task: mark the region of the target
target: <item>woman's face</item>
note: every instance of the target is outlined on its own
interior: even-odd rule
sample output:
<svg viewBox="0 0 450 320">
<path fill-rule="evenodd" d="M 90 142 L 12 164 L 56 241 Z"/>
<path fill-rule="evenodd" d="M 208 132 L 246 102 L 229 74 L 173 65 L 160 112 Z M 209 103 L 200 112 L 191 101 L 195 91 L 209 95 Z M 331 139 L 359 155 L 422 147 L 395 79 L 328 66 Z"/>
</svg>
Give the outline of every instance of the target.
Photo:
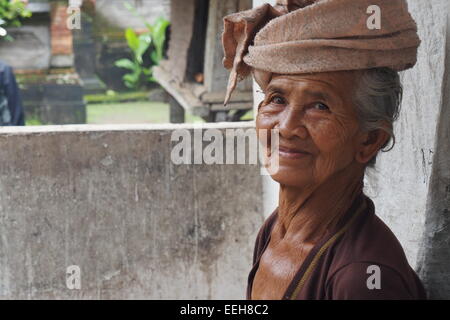
<svg viewBox="0 0 450 320">
<path fill-rule="evenodd" d="M 259 108 L 256 123 L 257 130 L 266 129 L 279 129 L 279 169 L 271 177 L 281 184 L 301 187 L 320 184 L 333 174 L 355 163 L 355 158 L 361 139 L 361 134 L 356 113 L 351 98 L 356 79 L 356 73 L 351 71 L 322 73 L 298 75 L 274 75 L 264 91 L 266 97 Z M 270 138 L 267 146 L 270 148 Z"/>
</svg>

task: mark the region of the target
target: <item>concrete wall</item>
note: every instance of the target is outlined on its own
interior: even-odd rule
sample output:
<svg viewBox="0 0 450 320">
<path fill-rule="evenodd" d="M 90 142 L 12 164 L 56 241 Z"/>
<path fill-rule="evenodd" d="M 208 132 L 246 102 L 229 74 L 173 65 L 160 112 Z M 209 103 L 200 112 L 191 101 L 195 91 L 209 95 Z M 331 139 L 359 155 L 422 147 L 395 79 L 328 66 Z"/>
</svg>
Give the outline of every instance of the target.
<svg viewBox="0 0 450 320">
<path fill-rule="evenodd" d="M 392 151 L 380 155 L 376 170 L 367 175 L 367 193 L 374 199 L 378 214 L 390 226 L 401 242 L 412 266 L 418 270 L 432 298 L 450 298 L 450 257 L 449 253 L 450 233 L 449 225 L 450 195 L 450 152 L 449 118 L 450 99 L 448 85 L 450 81 L 450 33 L 449 24 L 450 2 L 446 0 L 434 0 L 425 2 L 417 0 L 409 0 L 409 8 L 418 25 L 419 35 L 422 41 L 419 52 L 417 65 L 413 69 L 403 72 L 401 76 L 404 87 L 404 95 L 401 114 L 395 128 L 397 143 Z M 429 257 L 432 251 L 433 258 Z"/>
<path fill-rule="evenodd" d="M 418 253 L 418 266 L 422 277 L 427 285 L 430 297 L 450 299 L 450 186 L 450 1 L 433 1 L 431 10 L 425 11 L 427 15 L 421 18 L 428 23 L 432 21 L 439 34 L 429 40 L 428 52 L 437 54 L 432 54 L 427 61 L 432 67 L 432 72 L 437 79 L 438 90 L 434 91 L 439 98 L 438 103 L 440 110 L 435 123 L 435 133 L 433 143 L 434 150 L 428 173 L 429 180 L 428 185 L 428 192 L 426 200 L 426 208 L 425 227 L 423 233 L 423 243 Z M 422 98 L 422 109 L 425 113 L 428 100 Z"/>
<path fill-rule="evenodd" d="M 395 126 L 397 144 L 393 150 L 379 155 L 375 171 L 370 169 L 367 175 L 365 192 L 374 200 L 377 213 L 393 231 L 400 241 L 412 266 L 418 271 L 426 286 L 431 298 L 450 298 L 450 143 L 450 8 L 450 2 L 446 0 L 434 0 L 428 1 L 408 0 L 410 11 L 417 23 L 422 44 L 419 49 L 417 65 L 412 69 L 401 73 L 404 93 L 401 115 Z M 264 212 L 267 217 L 278 204 L 278 186 L 266 176 L 263 181 L 264 199 Z M 276 1 L 253 0 L 254 7 L 267 2 L 272 4 Z M 255 106 L 261 101 L 261 94 L 255 93 Z"/>
<path fill-rule="evenodd" d="M 170 161 L 171 135 L 174 128 L 191 128 L 187 126 L 85 126 L 62 126 L 11 128 L 0 128 L 0 299 L 59 299 L 63 298 L 100 299 L 134 298 L 165 299 L 244 299 L 246 285 L 256 233 L 263 222 L 259 168 L 255 166 L 243 165 L 175 165 Z M 69 290 L 66 286 L 66 266 L 77 265 L 81 268 L 81 290 Z M 208 128 L 246 127 L 246 124 L 212 124 Z"/>
</svg>

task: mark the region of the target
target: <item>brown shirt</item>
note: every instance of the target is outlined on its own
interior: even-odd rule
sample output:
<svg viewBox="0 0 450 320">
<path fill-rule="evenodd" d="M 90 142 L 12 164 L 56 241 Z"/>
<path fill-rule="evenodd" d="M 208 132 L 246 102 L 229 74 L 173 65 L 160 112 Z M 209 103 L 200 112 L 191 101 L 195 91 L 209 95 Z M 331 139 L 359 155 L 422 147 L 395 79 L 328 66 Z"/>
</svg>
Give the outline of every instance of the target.
<svg viewBox="0 0 450 320">
<path fill-rule="evenodd" d="M 329 231 L 314 247 L 301 265 L 282 298 L 300 300 L 311 299 L 426 299 L 426 293 L 420 280 L 409 264 L 400 243 L 390 229 L 375 215 L 373 202 L 362 193 L 356 199 L 348 211 L 335 228 Z M 258 268 L 259 261 L 270 240 L 270 234 L 277 217 L 277 208 L 261 227 L 257 237 L 254 251 L 253 266 L 248 278 L 247 299 L 251 299 L 252 284 Z M 380 288 L 369 289 L 368 283 L 373 284 L 373 278 L 379 274 L 379 280 Z M 379 268 L 375 271 L 368 267 L 373 265 Z"/>
</svg>

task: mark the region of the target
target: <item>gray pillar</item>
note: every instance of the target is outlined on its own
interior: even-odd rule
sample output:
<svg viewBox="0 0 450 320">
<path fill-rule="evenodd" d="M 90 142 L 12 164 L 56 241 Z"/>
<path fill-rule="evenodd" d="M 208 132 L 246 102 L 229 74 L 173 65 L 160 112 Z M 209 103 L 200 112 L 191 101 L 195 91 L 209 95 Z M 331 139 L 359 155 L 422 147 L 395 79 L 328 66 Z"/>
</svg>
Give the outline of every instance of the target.
<svg viewBox="0 0 450 320">
<path fill-rule="evenodd" d="M 423 244 L 419 253 L 419 274 L 425 283 L 430 299 L 450 299 L 450 4 L 447 3 L 447 11 L 449 13 L 447 18 L 445 40 L 446 38 L 446 49 L 445 62 L 443 70 L 442 101 L 440 116 L 437 128 L 436 136 L 435 151 L 433 159 L 433 169 L 431 174 L 426 211 L 425 228 L 423 238 Z"/>
</svg>

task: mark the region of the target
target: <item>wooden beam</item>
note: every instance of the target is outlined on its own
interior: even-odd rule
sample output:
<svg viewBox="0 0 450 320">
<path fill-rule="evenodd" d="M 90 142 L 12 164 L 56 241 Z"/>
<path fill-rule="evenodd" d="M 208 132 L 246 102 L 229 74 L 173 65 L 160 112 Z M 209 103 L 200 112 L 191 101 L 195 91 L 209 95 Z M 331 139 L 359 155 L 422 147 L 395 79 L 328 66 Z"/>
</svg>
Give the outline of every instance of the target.
<svg viewBox="0 0 450 320">
<path fill-rule="evenodd" d="M 164 69 L 160 66 L 153 68 L 153 74 L 156 79 L 159 83 L 173 98 L 177 100 L 180 105 L 185 109 L 185 111 L 195 115 L 203 116 L 207 116 L 209 113 L 209 108 L 202 103 L 193 93 L 192 85 L 187 84 L 179 85 L 175 80 L 171 78 L 170 74 Z"/>
</svg>

